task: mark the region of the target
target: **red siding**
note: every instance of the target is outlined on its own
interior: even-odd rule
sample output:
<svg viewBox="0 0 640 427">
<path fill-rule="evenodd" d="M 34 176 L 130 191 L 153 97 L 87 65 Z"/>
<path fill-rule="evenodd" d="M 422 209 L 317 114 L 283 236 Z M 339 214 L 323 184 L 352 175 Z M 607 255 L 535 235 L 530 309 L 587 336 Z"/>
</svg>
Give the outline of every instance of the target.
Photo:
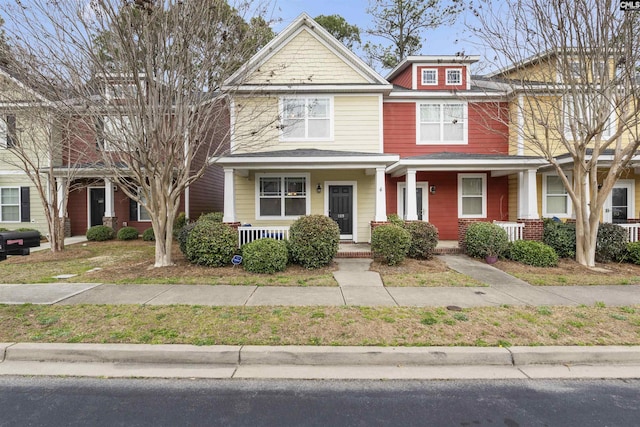
<svg viewBox="0 0 640 427">
<path fill-rule="evenodd" d="M 439 66 L 431 66 L 429 65 L 425 66 L 417 66 L 417 90 L 466 90 L 467 84 L 467 75 L 466 66 L 459 65 Z M 422 69 L 433 69 L 437 70 L 437 85 L 422 85 Z M 446 69 L 455 69 L 461 71 L 461 84 L 455 85 L 446 85 Z"/>
<path fill-rule="evenodd" d="M 412 89 L 412 71 L 413 67 L 410 65 L 394 79 L 391 82 L 392 84 L 400 86 L 408 89 Z"/>
<path fill-rule="evenodd" d="M 383 107 L 384 117 L 384 152 L 398 154 L 402 157 L 407 157 L 446 151 L 453 152 L 495 154 L 508 154 L 508 129 L 504 118 L 499 119 L 496 115 L 501 114 L 506 118 L 506 104 L 490 102 L 484 103 L 470 103 L 468 109 L 468 145 L 416 145 L 416 102 L 385 102 Z"/>
<path fill-rule="evenodd" d="M 458 172 L 417 172 L 417 182 L 428 182 L 430 186 L 434 185 L 436 189 L 435 194 L 428 194 L 429 217 L 428 221 L 438 228 L 440 240 L 458 240 Z M 508 181 L 507 177 L 492 178 L 489 171 L 477 171 L 487 173 L 487 221 L 508 220 Z M 388 214 L 397 213 L 397 183 L 406 181 L 404 176 L 397 178 L 388 178 L 386 190 Z"/>
</svg>

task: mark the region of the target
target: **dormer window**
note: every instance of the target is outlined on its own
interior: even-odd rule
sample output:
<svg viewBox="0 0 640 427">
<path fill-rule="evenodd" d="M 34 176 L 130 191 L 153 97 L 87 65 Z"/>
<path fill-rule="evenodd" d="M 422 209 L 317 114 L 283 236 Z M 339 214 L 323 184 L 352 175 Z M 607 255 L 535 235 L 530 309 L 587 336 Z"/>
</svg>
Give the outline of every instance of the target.
<svg viewBox="0 0 640 427">
<path fill-rule="evenodd" d="M 460 69 L 447 69 L 446 72 L 446 84 L 449 85 L 461 85 L 462 83 L 462 70 Z"/>
<path fill-rule="evenodd" d="M 423 69 L 422 72 L 422 84 L 425 85 L 437 85 L 438 83 L 438 70 L 436 69 Z"/>
</svg>

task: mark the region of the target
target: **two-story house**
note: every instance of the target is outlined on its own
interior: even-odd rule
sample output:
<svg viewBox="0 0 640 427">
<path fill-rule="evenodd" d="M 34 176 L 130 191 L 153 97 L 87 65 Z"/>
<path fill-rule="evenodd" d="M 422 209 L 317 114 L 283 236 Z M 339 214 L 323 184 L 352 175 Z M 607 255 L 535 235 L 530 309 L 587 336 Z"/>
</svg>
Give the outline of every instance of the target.
<svg viewBox="0 0 640 427">
<path fill-rule="evenodd" d="M 383 110 L 385 97 L 392 91 L 392 85 L 339 42 L 306 14 L 302 14 L 226 81 L 225 88 L 234 93 L 231 102 L 231 153 L 216 160 L 224 169 L 224 222 L 250 225 L 254 228 L 276 229 L 285 227 L 298 217 L 311 214 L 324 214 L 337 221 L 342 239 L 358 242 L 370 241 L 372 221 L 385 221 L 387 216 L 386 171 L 388 166 L 399 160 L 398 154 L 384 152 Z"/>
</svg>

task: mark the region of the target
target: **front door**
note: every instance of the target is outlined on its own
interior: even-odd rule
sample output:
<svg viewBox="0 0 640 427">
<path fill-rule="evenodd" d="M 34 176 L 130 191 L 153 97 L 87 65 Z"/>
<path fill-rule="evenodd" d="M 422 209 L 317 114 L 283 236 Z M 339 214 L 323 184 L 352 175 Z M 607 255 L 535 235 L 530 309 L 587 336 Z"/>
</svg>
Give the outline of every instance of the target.
<svg viewBox="0 0 640 427">
<path fill-rule="evenodd" d="M 105 188 L 89 188 L 89 192 L 90 214 L 89 218 L 90 220 L 90 226 L 101 225 L 103 224 L 103 219 L 105 211 Z"/>
<path fill-rule="evenodd" d="M 329 217 L 330 217 L 337 222 L 340 229 L 340 239 L 353 239 L 353 186 L 349 185 L 331 185 L 328 187 L 329 197 Z"/>
<path fill-rule="evenodd" d="M 632 180 L 619 180 L 614 186 L 606 202 L 603 216 L 604 222 L 617 223 L 627 223 L 628 218 L 633 218 L 634 212 L 633 200 L 634 196 L 633 189 L 634 185 Z"/>
</svg>

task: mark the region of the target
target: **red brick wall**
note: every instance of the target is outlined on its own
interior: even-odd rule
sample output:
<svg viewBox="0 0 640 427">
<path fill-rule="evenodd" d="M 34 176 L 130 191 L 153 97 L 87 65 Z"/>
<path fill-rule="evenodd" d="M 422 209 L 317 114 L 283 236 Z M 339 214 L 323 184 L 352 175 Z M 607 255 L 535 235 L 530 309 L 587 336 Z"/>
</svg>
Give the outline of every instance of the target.
<svg viewBox="0 0 640 427">
<path fill-rule="evenodd" d="M 525 227 L 523 233 L 523 240 L 531 240 L 542 241 L 543 235 L 543 220 L 537 219 L 518 219 L 517 222 L 520 223 L 524 223 Z"/>
</svg>

